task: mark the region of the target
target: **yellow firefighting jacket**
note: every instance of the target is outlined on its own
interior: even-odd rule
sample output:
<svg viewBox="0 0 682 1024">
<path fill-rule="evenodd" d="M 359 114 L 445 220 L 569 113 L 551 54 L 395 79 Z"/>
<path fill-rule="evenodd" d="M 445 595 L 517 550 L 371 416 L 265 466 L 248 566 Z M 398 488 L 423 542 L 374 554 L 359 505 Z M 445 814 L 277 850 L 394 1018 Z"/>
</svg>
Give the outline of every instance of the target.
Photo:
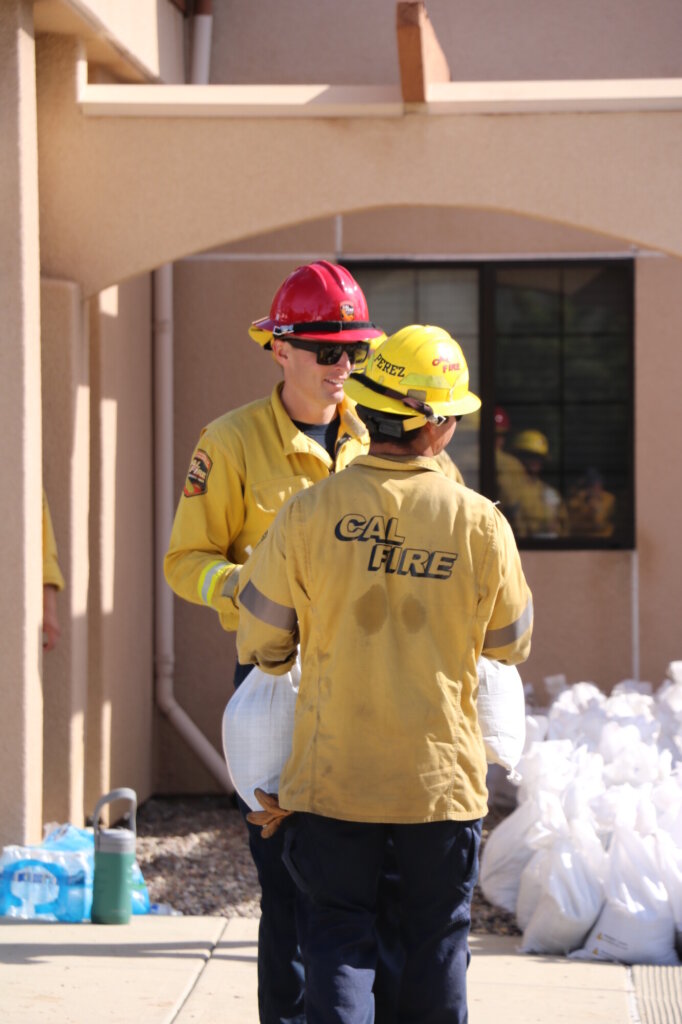
<svg viewBox="0 0 682 1024">
<path fill-rule="evenodd" d="M 214 607 L 225 630 L 236 630 L 238 618 L 235 595 L 239 569 L 288 497 L 346 466 L 357 455 L 367 450 L 368 438 L 363 424 L 353 413 L 354 406 L 346 400 L 339 406 L 339 424 L 335 463 L 318 443 L 300 431 L 294 424 L 281 403 L 281 382 L 269 396 L 227 413 L 204 428 L 194 452 L 176 514 L 164 566 L 166 581 L 178 595 L 189 601 Z"/>
<path fill-rule="evenodd" d="M 282 673 L 291 666 L 300 640 L 302 673 L 296 708 L 292 753 L 282 773 L 279 796 L 282 807 L 353 821 L 407 823 L 478 818 L 487 812 L 486 758 L 476 710 L 478 657 L 482 654 L 513 665 L 528 657 L 532 627 L 532 601 L 510 526 L 490 500 L 446 478 L 431 458 L 390 459 L 367 455 L 359 457 L 346 471 L 289 500 L 241 572 L 239 590 L 240 618 L 236 644 L 240 663 L 257 662 L 266 672 Z"/>
<path fill-rule="evenodd" d="M 611 537 L 615 529 L 615 519 L 616 501 L 615 497 L 611 492 L 584 487 L 579 489 L 569 497 L 567 508 L 569 520 L 569 531 L 572 536 L 583 537 Z"/>
<path fill-rule="evenodd" d="M 465 481 L 458 467 L 453 461 L 444 448 L 435 458 L 441 471 L 448 477 L 456 482 L 464 485 Z"/>
<path fill-rule="evenodd" d="M 515 526 L 521 493 L 527 476 L 525 468 L 519 459 L 502 449 L 496 449 L 495 456 L 496 487 L 501 509 L 509 521 Z"/>
<path fill-rule="evenodd" d="M 518 492 L 514 521 L 514 525 L 518 538 L 551 538 L 562 537 L 567 534 L 567 517 L 566 508 L 560 493 L 541 479 L 527 474 Z"/>
<path fill-rule="evenodd" d="M 52 585 L 60 591 L 64 589 L 65 583 L 58 561 L 57 548 L 55 536 L 48 503 L 43 489 L 42 502 L 43 553 L 43 585 Z"/>
</svg>

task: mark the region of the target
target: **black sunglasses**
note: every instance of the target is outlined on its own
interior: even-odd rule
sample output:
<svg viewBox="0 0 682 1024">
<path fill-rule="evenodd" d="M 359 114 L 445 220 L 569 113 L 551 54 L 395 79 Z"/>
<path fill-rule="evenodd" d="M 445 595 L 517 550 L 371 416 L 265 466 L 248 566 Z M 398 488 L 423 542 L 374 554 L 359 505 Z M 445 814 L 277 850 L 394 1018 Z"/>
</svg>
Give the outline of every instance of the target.
<svg viewBox="0 0 682 1024">
<path fill-rule="evenodd" d="M 328 366 L 336 364 L 344 354 L 347 354 L 351 364 L 362 363 L 368 356 L 370 347 L 369 342 L 364 341 L 349 343 L 342 343 L 322 341 L 313 341 L 287 336 L 282 339 L 289 343 L 292 347 L 315 352 L 317 364 Z"/>
</svg>

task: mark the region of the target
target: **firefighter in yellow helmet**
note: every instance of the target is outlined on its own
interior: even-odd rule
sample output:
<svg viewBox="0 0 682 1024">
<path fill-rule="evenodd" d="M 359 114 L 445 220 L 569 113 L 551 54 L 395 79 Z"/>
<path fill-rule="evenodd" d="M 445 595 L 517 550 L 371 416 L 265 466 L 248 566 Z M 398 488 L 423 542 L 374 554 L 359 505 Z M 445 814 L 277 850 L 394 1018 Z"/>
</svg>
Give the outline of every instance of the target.
<svg viewBox="0 0 682 1024">
<path fill-rule="evenodd" d="M 446 449 L 444 449 L 437 455 L 436 459 L 443 473 L 458 483 L 466 486 L 464 478 L 459 468 L 454 462 Z M 386 335 L 383 335 L 370 341 L 370 348 L 368 359 L 361 364 L 356 365 L 356 372 L 364 371 L 368 364 L 369 358 L 386 339 Z"/>
<path fill-rule="evenodd" d="M 517 536 L 521 538 L 555 538 L 565 536 L 567 532 L 567 517 L 565 504 L 560 493 L 545 481 L 542 477 L 549 451 L 549 444 L 547 438 L 541 431 L 534 429 L 526 429 L 516 434 L 513 441 L 513 453 L 523 464 L 526 474 L 519 491 L 514 524 Z"/>
<path fill-rule="evenodd" d="M 343 472 L 291 497 L 239 575 L 239 659 L 279 674 L 292 665 L 300 642 L 301 678 L 295 716 L 292 752 L 280 778 L 279 807 L 272 796 L 258 819 L 268 831 L 284 821 L 286 862 L 298 885 L 298 909 L 306 971 L 307 1021 L 343 1020 L 373 1020 L 372 987 L 376 960 L 376 893 L 387 843 L 393 841 L 401 880 L 401 931 L 406 953 L 397 1019 L 466 1021 L 467 941 L 482 819 L 487 810 L 486 758 L 476 710 L 477 661 L 481 653 L 511 665 L 524 661 L 530 649 L 532 602 L 509 523 L 490 500 L 444 476 L 435 460 L 454 433 L 458 417 L 477 411 L 481 401 L 470 392 L 467 363 L 457 342 L 438 326 L 410 325 L 388 338 L 370 357 L 365 373 L 352 373 L 343 386 L 370 432 L 370 449 Z"/>
</svg>

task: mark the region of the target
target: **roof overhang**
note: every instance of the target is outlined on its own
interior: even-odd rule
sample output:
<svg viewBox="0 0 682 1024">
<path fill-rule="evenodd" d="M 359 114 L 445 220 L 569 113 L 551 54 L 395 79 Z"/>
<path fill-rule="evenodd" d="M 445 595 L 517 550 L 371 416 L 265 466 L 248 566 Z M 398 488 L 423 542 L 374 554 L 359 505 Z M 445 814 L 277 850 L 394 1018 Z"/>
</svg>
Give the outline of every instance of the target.
<svg viewBox="0 0 682 1024">
<path fill-rule="evenodd" d="M 424 102 L 406 103 L 398 86 L 274 85 L 106 85 L 88 84 L 81 75 L 78 102 L 84 115 L 102 117 L 298 118 L 334 118 L 399 117 L 407 115 L 481 115 L 673 111 L 682 110 L 682 78 L 566 81 L 482 82 L 429 83 Z"/>
</svg>

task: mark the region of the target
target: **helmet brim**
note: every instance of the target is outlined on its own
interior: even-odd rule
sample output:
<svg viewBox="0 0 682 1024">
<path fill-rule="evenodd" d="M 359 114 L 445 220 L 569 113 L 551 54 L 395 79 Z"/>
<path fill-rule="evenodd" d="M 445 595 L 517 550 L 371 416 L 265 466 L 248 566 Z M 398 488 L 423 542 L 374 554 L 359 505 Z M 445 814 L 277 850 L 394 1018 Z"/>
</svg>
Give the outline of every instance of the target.
<svg viewBox="0 0 682 1024">
<path fill-rule="evenodd" d="M 347 344 L 378 339 L 382 340 L 386 337 L 384 331 L 375 327 L 364 327 L 356 329 L 345 329 L 336 333 L 332 331 L 323 331 L 317 332 L 313 329 L 308 329 L 296 333 L 296 337 L 304 340 L 325 341 L 343 344 Z M 264 317 L 253 322 L 249 329 L 250 337 L 266 348 L 270 347 L 278 323 L 269 317 Z M 286 335 L 281 335 L 282 340 L 287 341 Z"/>
<path fill-rule="evenodd" d="M 420 414 L 409 408 L 399 400 L 379 393 L 371 389 L 364 384 L 361 377 L 357 374 L 347 378 L 344 382 L 344 390 L 347 396 L 357 404 L 382 412 L 400 415 L 406 418 Z M 429 403 L 435 414 L 444 416 L 465 415 L 477 411 L 481 406 L 481 401 L 473 392 L 468 392 L 460 398 L 445 402 L 433 402 Z"/>
<path fill-rule="evenodd" d="M 249 336 L 262 347 L 267 350 L 271 350 L 271 344 L 273 336 L 272 329 L 267 326 L 268 320 L 267 319 L 253 322 L 248 330 Z"/>
</svg>

